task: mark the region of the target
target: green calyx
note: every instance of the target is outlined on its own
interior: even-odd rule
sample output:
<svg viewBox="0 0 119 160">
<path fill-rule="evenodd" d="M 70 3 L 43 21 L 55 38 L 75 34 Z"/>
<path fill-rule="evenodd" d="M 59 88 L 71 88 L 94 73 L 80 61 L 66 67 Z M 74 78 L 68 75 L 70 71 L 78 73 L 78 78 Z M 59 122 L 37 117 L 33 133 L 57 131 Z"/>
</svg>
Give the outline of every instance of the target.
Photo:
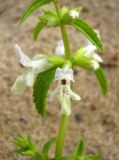
<svg viewBox="0 0 119 160">
<path fill-rule="evenodd" d="M 40 21 L 42 21 L 46 23 L 47 25 L 45 26 L 49 27 L 53 27 L 60 26 L 60 25 L 70 23 L 72 21 L 72 17 L 70 16 L 70 12 L 75 11 L 79 12 L 80 14 L 82 7 L 77 8 L 73 9 L 68 8 L 64 7 L 61 9 L 60 8 L 59 14 L 56 13 L 58 12 L 49 8 L 46 8 L 43 10 L 44 14 L 39 17 Z"/>
<path fill-rule="evenodd" d="M 63 57 L 55 56 L 51 55 L 53 56 L 49 56 L 48 60 L 54 67 L 58 67 L 63 66 L 66 62 L 65 58 Z"/>
<path fill-rule="evenodd" d="M 69 60 L 68 61 L 65 57 L 53 56 L 49 56 L 48 60 L 49 62 L 50 63 L 51 63 L 53 67 L 63 67 L 72 68 L 73 64 L 73 59 L 72 58 Z"/>
<path fill-rule="evenodd" d="M 56 11 L 53 10 L 49 8 L 46 8 L 43 10 L 44 14 L 42 15 L 40 15 L 39 20 L 43 22 L 45 22 L 47 27 L 55 27 L 59 25 L 60 24 L 60 20 L 56 12 Z"/>
<path fill-rule="evenodd" d="M 80 48 L 79 50 L 75 52 L 72 58 L 72 60 L 73 66 L 77 66 L 85 69 L 91 69 L 92 59 L 90 58 L 88 58 L 84 56 L 85 52 L 85 49 L 84 48 Z"/>
</svg>

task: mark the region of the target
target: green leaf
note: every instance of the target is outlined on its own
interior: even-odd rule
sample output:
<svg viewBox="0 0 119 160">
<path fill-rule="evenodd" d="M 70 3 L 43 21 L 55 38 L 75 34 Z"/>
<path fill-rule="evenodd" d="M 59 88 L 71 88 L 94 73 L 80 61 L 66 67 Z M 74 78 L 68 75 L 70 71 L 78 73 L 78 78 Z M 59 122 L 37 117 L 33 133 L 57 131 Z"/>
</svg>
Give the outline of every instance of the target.
<svg viewBox="0 0 119 160">
<path fill-rule="evenodd" d="M 81 155 L 82 157 L 82 155 L 84 152 L 84 144 L 83 140 L 80 140 L 77 146 L 72 155 L 72 160 L 77 160 Z"/>
<path fill-rule="evenodd" d="M 40 7 L 41 7 L 53 1 L 54 0 L 36 0 L 34 1 L 30 4 L 30 5 L 25 11 L 21 17 L 20 20 L 19 24 L 21 24 L 25 21 L 27 17 L 29 17 L 32 13 L 33 12 Z"/>
<path fill-rule="evenodd" d="M 94 45 L 101 51 L 103 51 L 103 47 L 101 41 L 96 33 L 93 29 L 88 23 L 83 20 L 79 18 L 77 19 L 72 20 L 70 24 L 76 28 L 77 29 L 81 31 Z"/>
<path fill-rule="evenodd" d="M 68 158 L 64 157 L 61 157 L 57 158 L 50 158 L 47 160 L 68 160 Z"/>
<path fill-rule="evenodd" d="M 50 148 L 52 144 L 56 142 L 56 137 L 54 137 L 50 139 L 44 144 L 42 152 L 48 157 L 48 153 Z"/>
<path fill-rule="evenodd" d="M 65 157 L 61 157 L 57 159 L 55 160 L 69 160 Z"/>
<path fill-rule="evenodd" d="M 95 74 L 98 80 L 102 90 L 102 93 L 105 95 L 108 91 L 108 86 L 105 74 L 103 68 L 100 67 L 99 69 L 95 71 Z"/>
<path fill-rule="evenodd" d="M 44 158 L 42 154 L 37 152 L 32 156 L 31 160 L 44 160 Z"/>
<path fill-rule="evenodd" d="M 37 39 L 39 34 L 41 31 L 46 25 L 47 24 L 41 21 L 39 22 L 38 23 L 35 28 L 33 33 L 33 37 L 35 41 Z"/>
<path fill-rule="evenodd" d="M 101 156 L 97 156 L 89 155 L 85 157 L 84 160 L 101 160 Z"/>
<path fill-rule="evenodd" d="M 15 151 L 16 154 L 23 155 L 31 156 L 34 155 L 35 151 L 36 153 L 37 148 L 33 141 L 27 136 L 18 135 L 16 139 L 15 138 L 14 143 L 17 147 Z"/>
<path fill-rule="evenodd" d="M 46 104 L 46 99 L 50 85 L 54 78 L 55 74 L 56 68 L 52 68 L 52 69 L 46 71 L 39 74 L 36 79 L 34 86 L 33 96 L 33 100 L 35 104 L 36 108 L 38 112 L 41 116 L 44 116 L 45 112 Z"/>
</svg>

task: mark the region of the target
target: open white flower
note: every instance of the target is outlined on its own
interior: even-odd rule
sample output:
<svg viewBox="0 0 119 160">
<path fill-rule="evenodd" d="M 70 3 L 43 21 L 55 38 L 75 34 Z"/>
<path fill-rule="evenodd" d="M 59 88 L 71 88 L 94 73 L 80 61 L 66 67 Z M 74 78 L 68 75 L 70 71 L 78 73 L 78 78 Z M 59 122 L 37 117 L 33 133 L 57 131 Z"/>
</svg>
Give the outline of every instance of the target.
<svg viewBox="0 0 119 160">
<path fill-rule="evenodd" d="M 55 54 L 58 56 L 64 56 L 65 52 L 65 50 L 63 40 L 60 40 L 57 44 L 55 51 Z"/>
<path fill-rule="evenodd" d="M 19 93 L 23 91 L 27 85 L 27 87 L 32 87 L 34 83 L 34 81 L 38 73 L 40 73 L 50 68 L 52 65 L 48 62 L 47 57 L 38 57 L 36 58 L 35 56 L 34 60 L 32 60 L 22 52 L 21 48 L 16 44 L 15 43 L 14 47 L 16 55 L 20 62 L 21 66 L 27 68 L 28 70 L 19 76 L 18 77 L 13 85 L 11 89 L 11 91 L 15 93 Z"/>
<path fill-rule="evenodd" d="M 93 59 L 92 62 L 92 66 L 94 70 L 97 70 L 100 66 L 100 64 L 98 64 L 103 62 L 103 60 L 96 52 L 97 48 L 95 46 L 89 42 L 87 46 L 86 48 L 85 46 L 85 57 Z"/>
<path fill-rule="evenodd" d="M 73 18 L 71 19 L 75 19 L 79 17 L 79 12 L 74 10 L 73 10 L 71 11 L 70 12 L 70 16 Z"/>
<path fill-rule="evenodd" d="M 85 57 L 93 59 L 92 62 L 92 66 L 94 70 L 96 70 L 100 67 L 100 63 L 103 63 L 103 60 L 96 52 L 97 49 L 95 45 L 94 45 L 90 42 L 88 40 L 88 43 L 86 47 L 85 48 Z M 100 33 L 99 31 L 95 29 L 94 31 L 95 31 L 99 39 L 101 38 Z"/>
<path fill-rule="evenodd" d="M 69 99 L 76 100 L 80 100 L 81 98 L 80 96 L 72 91 L 70 87 L 71 85 L 71 81 L 74 82 L 73 74 L 73 70 L 71 69 L 66 68 L 60 69 L 62 68 L 57 68 L 55 76 L 55 80 L 59 81 L 58 82 L 58 85 L 56 89 L 50 94 L 49 100 L 52 101 L 53 101 L 57 98 L 61 105 L 61 114 L 64 114 L 69 116 L 71 113 L 71 100 Z"/>
</svg>

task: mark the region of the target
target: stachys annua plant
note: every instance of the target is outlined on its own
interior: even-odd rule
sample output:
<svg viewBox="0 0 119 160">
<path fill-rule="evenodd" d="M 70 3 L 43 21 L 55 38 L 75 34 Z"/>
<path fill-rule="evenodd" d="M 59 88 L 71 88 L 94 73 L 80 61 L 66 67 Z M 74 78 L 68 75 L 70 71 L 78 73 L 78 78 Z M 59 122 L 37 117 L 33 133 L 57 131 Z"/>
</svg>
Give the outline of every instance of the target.
<svg viewBox="0 0 119 160">
<path fill-rule="evenodd" d="M 12 92 L 16 93 L 20 93 L 27 87 L 33 87 L 33 100 L 35 104 L 37 112 L 43 117 L 45 115 L 46 107 L 46 99 L 48 96 L 50 101 L 54 101 L 57 99 L 61 106 L 61 119 L 60 124 L 59 131 L 57 136 L 50 139 L 44 144 L 42 149 L 39 150 L 33 141 L 28 137 L 19 135 L 15 140 L 16 148 L 15 152 L 20 155 L 27 156 L 32 160 L 101 160 L 100 156 L 88 155 L 84 154 L 84 145 L 83 140 L 79 140 L 77 146 L 69 156 L 64 156 L 62 152 L 67 128 L 70 114 L 71 116 L 71 101 L 74 100 L 80 101 L 81 97 L 76 93 L 72 90 L 71 85 L 74 81 L 74 75 L 73 68 L 76 66 L 88 70 L 96 75 L 102 90 L 102 94 L 106 94 L 108 89 L 106 80 L 103 68 L 100 66 L 103 62 L 102 58 L 96 53 L 96 50 L 103 51 L 103 48 L 100 35 L 98 31 L 94 30 L 87 22 L 80 18 L 81 7 L 76 8 L 60 7 L 60 0 L 34 0 L 25 11 L 21 17 L 19 24 L 21 25 L 34 11 L 43 6 L 52 3 L 55 9 L 47 8 L 43 8 L 43 13 L 38 17 L 39 21 L 34 30 L 33 36 L 36 41 L 40 32 L 46 27 L 50 29 L 52 27 L 60 27 L 62 38 L 58 43 L 54 54 L 50 55 L 35 55 L 32 60 L 26 55 L 23 52 L 20 47 L 16 43 L 14 46 L 15 52 L 19 62 L 23 68 L 26 68 L 25 72 L 19 75 L 12 87 Z M 68 38 L 67 33 L 67 26 L 73 26 L 77 30 L 83 33 L 88 40 L 87 45 L 80 48 L 73 53 L 71 52 Z M 54 142 L 56 146 L 54 157 L 49 157 L 49 149 Z M 57 86 L 55 90 L 52 91 L 50 95 L 47 94 L 51 84 L 54 80 L 57 82 Z"/>
</svg>

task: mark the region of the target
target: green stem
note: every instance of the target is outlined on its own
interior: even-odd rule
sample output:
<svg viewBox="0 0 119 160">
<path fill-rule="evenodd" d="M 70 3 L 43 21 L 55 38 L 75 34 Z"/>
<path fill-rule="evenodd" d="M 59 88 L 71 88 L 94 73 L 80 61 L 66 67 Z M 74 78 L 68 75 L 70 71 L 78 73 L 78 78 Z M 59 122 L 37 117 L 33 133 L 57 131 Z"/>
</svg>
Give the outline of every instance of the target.
<svg viewBox="0 0 119 160">
<path fill-rule="evenodd" d="M 61 157 L 62 155 L 63 147 L 66 133 L 68 126 L 68 124 L 69 116 L 65 115 L 62 115 L 61 118 L 60 124 L 59 131 L 56 144 L 55 158 L 57 159 Z M 72 59 L 71 58 L 71 53 L 69 43 L 67 32 L 66 27 L 64 24 L 61 24 L 60 27 L 61 31 L 64 44 L 65 50 L 65 58 L 68 60 Z M 60 4 L 59 6 L 58 0 L 54 0 L 54 3 L 58 16 L 61 17 L 61 13 Z"/>
<path fill-rule="evenodd" d="M 66 132 L 67 129 L 69 116 L 63 115 L 62 115 L 60 123 L 59 131 L 57 139 L 56 146 L 55 157 L 56 159 L 62 156 L 62 152 L 65 138 Z"/>
<path fill-rule="evenodd" d="M 68 60 L 72 59 L 71 58 L 71 52 L 70 48 L 69 41 L 67 33 L 66 26 L 63 24 L 61 24 L 60 27 L 61 31 L 64 44 L 65 50 L 65 58 Z M 54 3 L 57 13 L 59 16 L 60 18 L 61 16 L 61 15 L 60 12 L 61 14 L 60 10 L 61 10 L 58 2 L 56 1 L 58 0 L 54 1 Z"/>
<path fill-rule="evenodd" d="M 69 60 L 71 59 L 71 53 L 69 43 L 68 37 L 66 29 L 66 26 L 64 25 L 62 25 L 60 26 L 63 39 L 65 50 L 65 58 Z"/>
</svg>

